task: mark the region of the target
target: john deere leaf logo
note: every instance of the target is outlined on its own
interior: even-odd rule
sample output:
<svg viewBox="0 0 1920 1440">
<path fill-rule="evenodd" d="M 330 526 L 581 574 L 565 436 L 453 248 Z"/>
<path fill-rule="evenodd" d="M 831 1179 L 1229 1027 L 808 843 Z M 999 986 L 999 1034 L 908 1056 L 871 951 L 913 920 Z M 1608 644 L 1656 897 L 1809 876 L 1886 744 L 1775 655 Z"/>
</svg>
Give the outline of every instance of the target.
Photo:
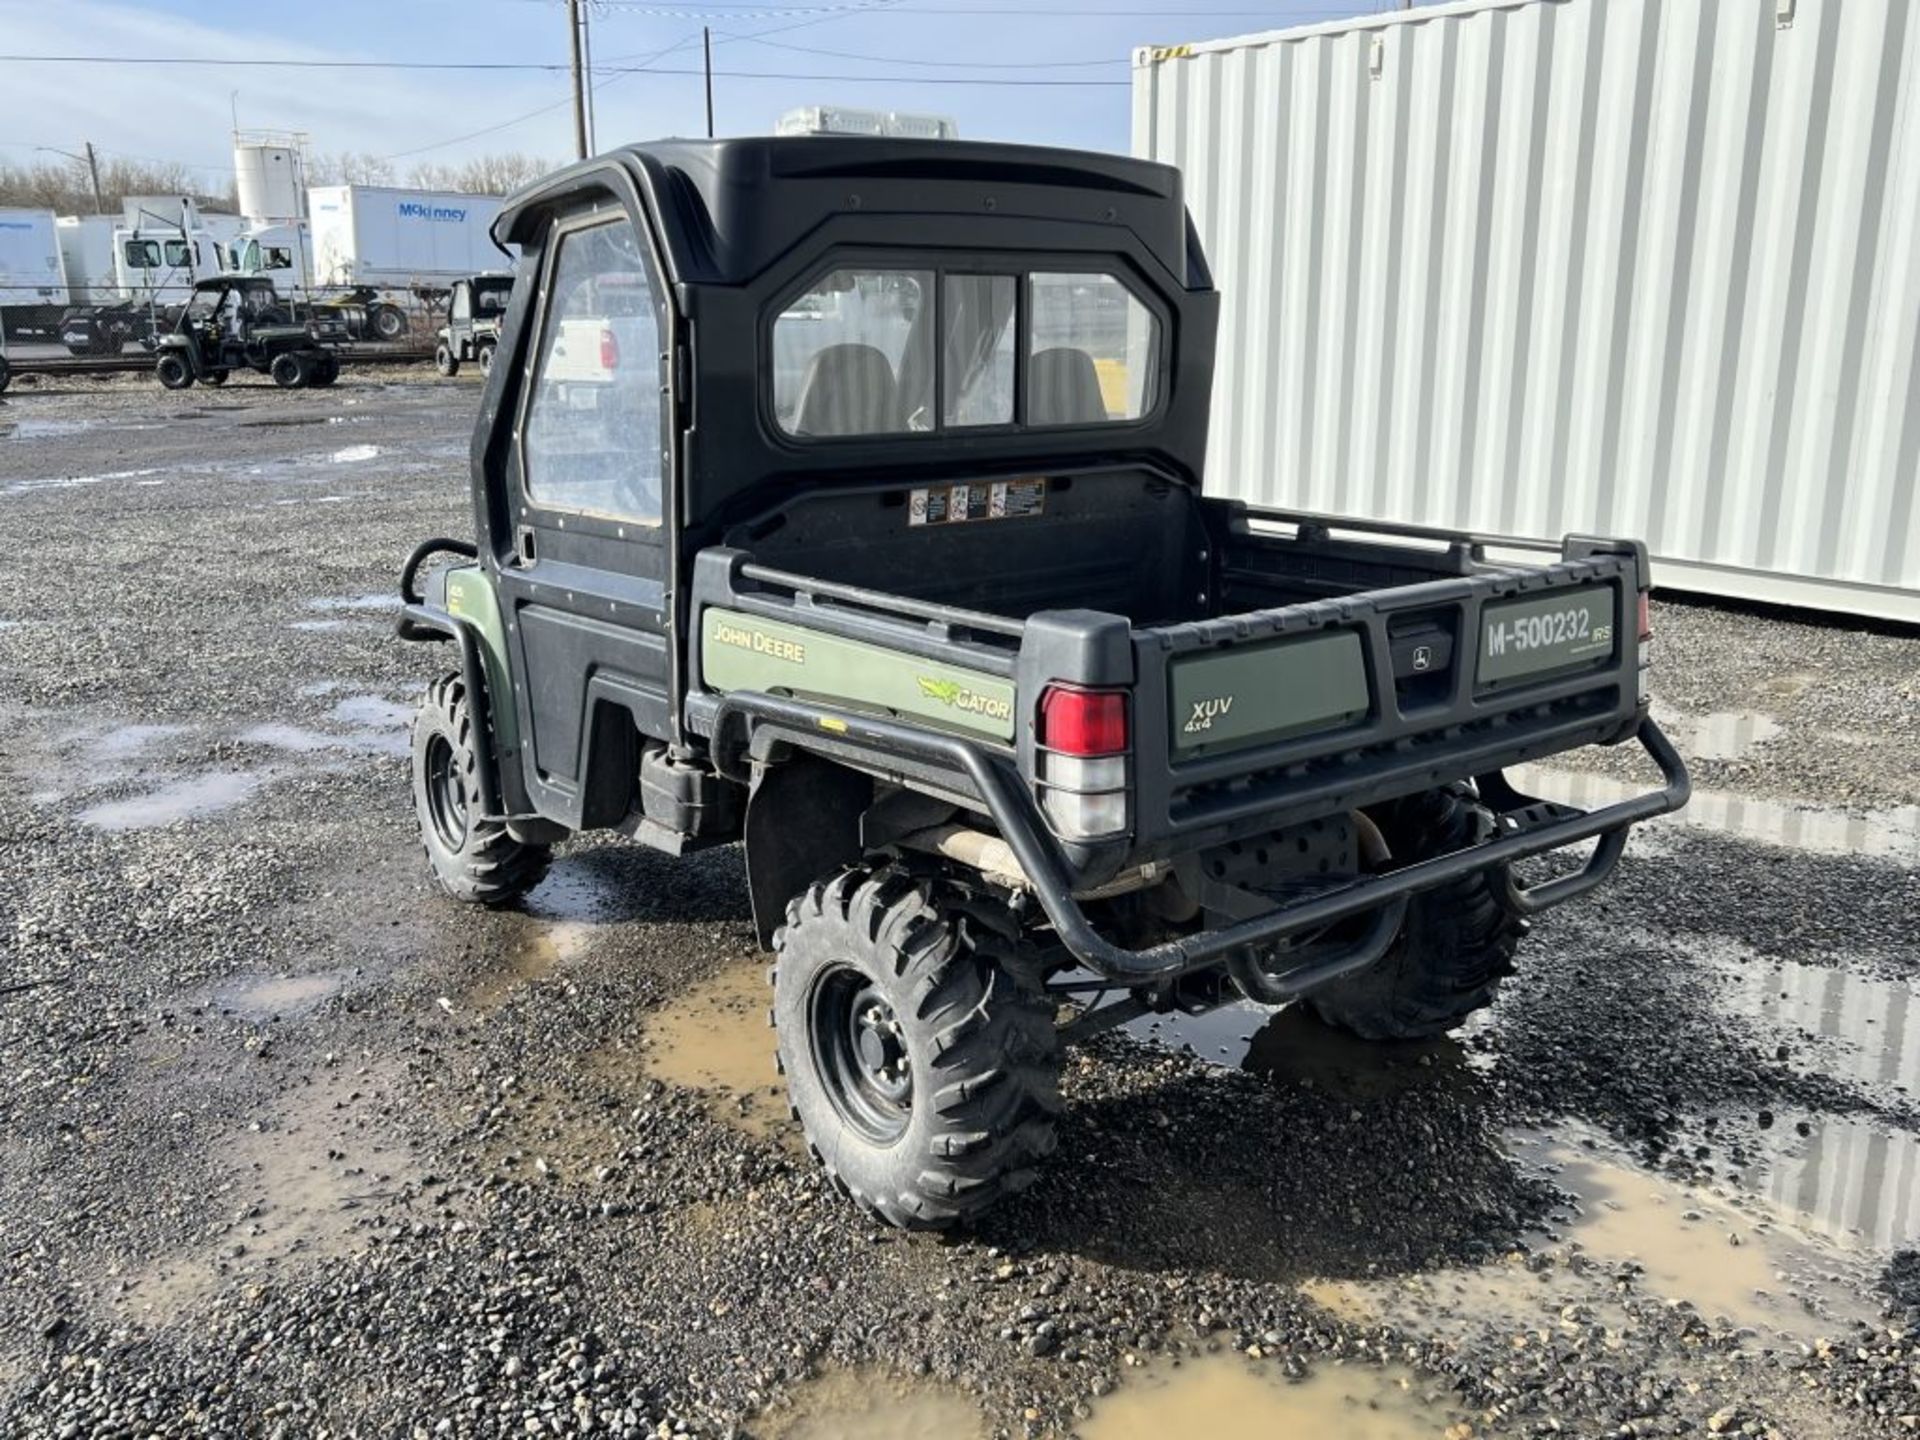
<svg viewBox="0 0 1920 1440">
<path fill-rule="evenodd" d="M 926 677 L 918 677 L 918 683 L 924 695 L 929 698 L 950 706 L 956 704 L 961 694 L 963 687 L 956 681 L 935 679 Z"/>
</svg>

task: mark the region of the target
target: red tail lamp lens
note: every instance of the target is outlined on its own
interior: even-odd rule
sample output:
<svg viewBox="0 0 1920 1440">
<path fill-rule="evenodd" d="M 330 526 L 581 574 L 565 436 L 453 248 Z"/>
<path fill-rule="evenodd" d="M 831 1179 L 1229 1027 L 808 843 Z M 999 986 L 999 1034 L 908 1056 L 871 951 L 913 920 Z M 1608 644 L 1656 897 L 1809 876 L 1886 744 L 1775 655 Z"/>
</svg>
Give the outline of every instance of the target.
<svg viewBox="0 0 1920 1440">
<path fill-rule="evenodd" d="M 1638 638 L 1643 641 L 1651 639 L 1653 635 L 1650 611 L 1650 594 L 1645 590 L 1638 592 Z"/>
<path fill-rule="evenodd" d="M 1049 750 L 1075 756 L 1102 756 L 1125 752 L 1129 744 L 1126 695 L 1123 691 L 1088 690 L 1065 686 L 1051 686 L 1043 693 L 1040 704 L 1039 743 Z"/>
<path fill-rule="evenodd" d="M 618 367 L 620 355 L 619 346 L 613 330 L 609 327 L 603 327 L 600 333 L 599 354 L 601 368 L 611 371 Z"/>
</svg>

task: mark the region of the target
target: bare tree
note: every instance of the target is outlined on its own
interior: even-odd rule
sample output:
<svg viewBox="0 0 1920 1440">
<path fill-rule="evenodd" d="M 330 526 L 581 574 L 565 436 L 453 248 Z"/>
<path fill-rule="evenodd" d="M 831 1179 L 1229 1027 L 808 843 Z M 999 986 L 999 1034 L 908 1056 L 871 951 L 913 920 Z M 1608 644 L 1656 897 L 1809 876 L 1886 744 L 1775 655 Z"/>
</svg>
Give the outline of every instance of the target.
<svg viewBox="0 0 1920 1440">
<path fill-rule="evenodd" d="M 478 194 L 504 195 L 551 171 L 555 166 L 541 158 L 515 152 L 480 156 L 459 164 L 423 163 L 415 166 L 410 173 L 410 183 L 420 188 L 447 190 Z"/>
<path fill-rule="evenodd" d="M 314 185 L 392 185 L 396 179 L 392 161 L 373 153 L 339 152 L 316 152 L 307 161 L 307 181 Z"/>
<path fill-rule="evenodd" d="M 0 164 L 0 205 L 52 210 L 60 214 L 89 214 L 95 211 L 94 193 L 87 166 L 75 160 L 17 165 Z M 99 161 L 100 199 L 106 211 L 117 214 L 125 197 L 136 195 L 191 196 L 202 208 L 231 208 L 235 200 L 230 186 L 222 193 L 209 192 L 184 165 L 159 164 L 102 156 Z"/>
</svg>

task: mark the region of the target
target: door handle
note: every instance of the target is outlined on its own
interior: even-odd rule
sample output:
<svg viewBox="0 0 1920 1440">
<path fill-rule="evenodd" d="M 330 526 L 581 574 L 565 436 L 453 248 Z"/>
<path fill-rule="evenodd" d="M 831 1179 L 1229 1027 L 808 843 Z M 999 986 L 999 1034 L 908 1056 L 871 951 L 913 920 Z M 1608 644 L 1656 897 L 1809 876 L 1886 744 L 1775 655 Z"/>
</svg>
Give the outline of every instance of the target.
<svg viewBox="0 0 1920 1440">
<path fill-rule="evenodd" d="M 532 567 L 536 560 L 535 539 L 534 530 L 530 526 L 522 525 L 516 528 L 515 543 L 515 558 L 518 565 L 522 568 Z"/>
</svg>

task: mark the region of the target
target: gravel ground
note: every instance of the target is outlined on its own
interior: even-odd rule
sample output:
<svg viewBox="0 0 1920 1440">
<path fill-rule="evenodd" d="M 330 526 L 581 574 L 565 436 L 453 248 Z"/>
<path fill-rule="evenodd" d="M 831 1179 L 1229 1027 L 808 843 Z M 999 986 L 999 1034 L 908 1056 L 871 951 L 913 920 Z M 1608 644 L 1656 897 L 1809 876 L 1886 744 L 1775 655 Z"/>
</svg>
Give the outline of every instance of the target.
<svg viewBox="0 0 1920 1440">
<path fill-rule="evenodd" d="M 1071 1054 L 1059 1151 L 1041 1181 L 970 1235 L 946 1240 L 882 1232 L 847 1209 L 797 1151 L 766 1078 L 688 1088 L 652 1037 L 758 959 L 734 851 L 677 860 L 593 838 L 570 844 L 522 912 L 471 913 L 437 897 L 416 846 L 404 755 L 404 717 L 445 656 L 391 639 L 387 607 L 398 562 L 417 538 L 469 528 L 463 464 L 477 386 L 368 367 L 325 394 L 244 384 L 168 396 L 145 378 L 16 386 L 0 405 L 0 513 L 15 541 L 0 593 L 0 995 L 0 1430 L 16 1435 L 893 1434 L 935 1392 L 986 1435 L 1126 1434 L 1127 1406 L 1206 1354 L 1243 1353 L 1258 1374 L 1415 1396 L 1404 1434 L 1902 1436 L 1920 1429 L 1920 1076 L 1907 1016 L 1920 1014 L 1920 638 L 1690 605 L 1658 605 L 1661 705 L 1716 805 L 1638 836 L 1613 888 L 1540 922 L 1496 1007 L 1446 1043 L 1384 1048 L 1351 1045 L 1293 1012 L 1138 1025 Z M 1573 786 L 1627 774 L 1613 754 L 1555 762 Z M 847 1395 L 883 1396 L 895 1421 L 859 1431 Z M 737 1042 L 741 1016 L 714 1009 L 715 1055 Z M 1750 1263 L 1771 1299 L 1721 1292 Z M 1314 1383 L 1271 1389 L 1278 1408 Z"/>
</svg>

